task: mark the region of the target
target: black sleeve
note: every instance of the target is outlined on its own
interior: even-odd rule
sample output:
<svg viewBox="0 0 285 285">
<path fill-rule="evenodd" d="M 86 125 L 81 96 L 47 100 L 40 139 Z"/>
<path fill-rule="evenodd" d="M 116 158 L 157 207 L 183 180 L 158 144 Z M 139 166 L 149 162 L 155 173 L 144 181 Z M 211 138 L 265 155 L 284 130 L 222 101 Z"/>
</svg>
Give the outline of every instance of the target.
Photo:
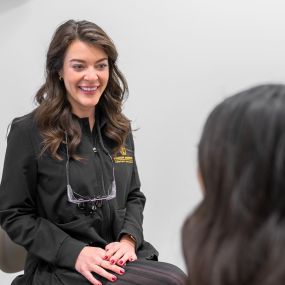
<svg viewBox="0 0 285 285">
<path fill-rule="evenodd" d="M 136 240 L 136 249 L 138 249 L 142 244 L 144 240 L 142 224 L 143 224 L 143 212 L 145 204 L 146 199 L 144 195 L 140 190 L 140 185 L 141 187 L 139 176 L 135 159 L 135 154 L 134 156 L 133 165 L 133 169 L 129 192 L 127 200 L 125 218 L 123 226 L 120 235 L 121 236 L 124 234 L 131 234 Z M 129 137 L 129 142 L 131 146 L 134 152 L 134 144 L 132 134 Z"/>
<path fill-rule="evenodd" d="M 70 268 L 74 268 L 77 257 L 80 252 L 85 245 L 81 242 L 72 238 L 48 220 L 38 216 L 36 203 L 37 187 L 37 155 L 31 139 L 31 129 L 23 123 L 12 123 L 11 129 L 7 141 L 7 146 L 0 189 L 0 224 L 14 242 L 25 247 L 27 251 L 40 258 L 50 263 L 60 266 Z"/>
</svg>

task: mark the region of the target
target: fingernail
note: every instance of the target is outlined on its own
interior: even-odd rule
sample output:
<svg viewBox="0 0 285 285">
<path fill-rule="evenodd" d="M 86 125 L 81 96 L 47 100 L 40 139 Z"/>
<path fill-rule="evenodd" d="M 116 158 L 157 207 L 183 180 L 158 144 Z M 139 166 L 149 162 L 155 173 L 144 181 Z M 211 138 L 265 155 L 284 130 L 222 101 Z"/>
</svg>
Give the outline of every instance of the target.
<svg viewBox="0 0 285 285">
<path fill-rule="evenodd" d="M 117 277 L 113 276 L 115 277 L 112 277 L 112 280 L 113 282 L 117 280 Z"/>
<path fill-rule="evenodd" d="M 121 269 L 120 272 L 122 274 L 126 273 L 125 272 L 125 270 Z"/>
<path fill-rule="evenodd" d="M 116 262 L 114 260 L 110 260 L 110 263 L 113 264 Z"/>
<path fill-rule="evenodd" d="M 104 256 L 103 259 L 106 260 L 108 259 L 108 256 Z"/>
<path fill-rule="evenodd" d="M 119 262 L 120 265 L 123 265 L 123 261 L 121 259 Z"/>
</svg>

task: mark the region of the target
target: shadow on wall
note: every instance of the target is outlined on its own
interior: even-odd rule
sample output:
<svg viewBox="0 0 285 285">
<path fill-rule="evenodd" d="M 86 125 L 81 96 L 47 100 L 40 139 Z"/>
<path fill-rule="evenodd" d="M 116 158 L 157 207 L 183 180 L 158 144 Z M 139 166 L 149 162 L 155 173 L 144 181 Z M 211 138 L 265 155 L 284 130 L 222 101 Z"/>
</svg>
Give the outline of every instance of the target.
<svg viewBox="0 0 285 285">
<path fill-rule="evenodd" d="M 31 0 L 0 0 L 0 14 L 2 14 L 8 11 L 13 9 L 14 8 L 19 6 L 25 4 Z"/>
</svg>

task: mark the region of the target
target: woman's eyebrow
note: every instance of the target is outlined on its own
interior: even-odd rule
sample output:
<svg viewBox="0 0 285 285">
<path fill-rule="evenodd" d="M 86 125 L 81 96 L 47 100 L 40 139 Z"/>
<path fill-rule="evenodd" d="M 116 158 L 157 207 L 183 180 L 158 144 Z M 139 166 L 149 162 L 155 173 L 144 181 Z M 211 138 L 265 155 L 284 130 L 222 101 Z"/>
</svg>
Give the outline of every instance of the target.
<svg viewBox="0 0 285 285">
<path fill-rule="evenodd" d="M 96 63 L 102 62 L 103 61 L 108 60 L 108 57 L 104 58 L 103 58 L 96 61 Z"/>
<path fill-rule="evenodd" d="M 86 61 L 81 59 L 77 59 L 76 58 L 72 59 L 68 62 L 78 62 L 85 63 Z M 96 64 L 106 60 L 108 60 L 107 56 L 106 58 L 104 58 L 100 59 L 95 62 Z"/>
</svg>

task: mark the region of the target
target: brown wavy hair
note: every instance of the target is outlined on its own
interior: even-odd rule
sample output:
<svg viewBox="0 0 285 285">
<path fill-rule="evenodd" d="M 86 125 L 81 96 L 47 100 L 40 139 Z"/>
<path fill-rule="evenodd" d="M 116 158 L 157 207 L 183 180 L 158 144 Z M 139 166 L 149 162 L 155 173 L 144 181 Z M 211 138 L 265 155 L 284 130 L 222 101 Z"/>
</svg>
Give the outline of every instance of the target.
<svg viewBox="0 0 285 285">
<path fill-rule="evenodd" d="M 199 145 L 198 154 L 199 166 L 204 188 L 204 198 L 195 210 L 187 219 L 183 227 L 183 246 L 185 259 L 189 276 L 186 285 L 261 285 L 284 284 L 285 280 L 285 135 L 285 85 L 273 84 L 267 84 L 253 87 L 228 98 L 215 107 L 209 116 L 203 130 Z"/>
<path fill-rule="evenodd" d="M 43 139 L 43 144 L 42 153 L 47 151 L 55 159 L 61 159 L 58 151 L 60 144 L 65 138 L 65 130 L 68 134 L 68 144 L 71 156 L 75 159 L 80 159 L 76 154 L 76 149 L 81 140 L 81 130 L 78 122 L 72 118 L 71 107 L 66 95 L 66 90 L 63 81 L 60 80 L 59 73 L 63 66 L 65 54 L 67 49 L 73 41 L 79 40 L 103 49 L 108 56 L 109 70 L 109 78 L 108 83 L 96 107 L 96 113 L 98 109 L 103 114 L 106 119 L 106 124 L 102 131 L 104 136 L 114 141 L 115 151 L 123 144 L 130 130 L 130 121 L 122 114 L 122 105 L 128 93 L 128 88 L 127 83 L 123 75 L 117 67 L 116 62 L 118 55 L 115 45 L 105 32 L 99 26 L 92 22 L 68 20 L 57 28 L 52 39 L 47 53 L 46 64 L 46 81 L 37 92 L 35 96 L 35 100 L 39 106 L 35 110 L 35 120 Z"/>
</svg>

